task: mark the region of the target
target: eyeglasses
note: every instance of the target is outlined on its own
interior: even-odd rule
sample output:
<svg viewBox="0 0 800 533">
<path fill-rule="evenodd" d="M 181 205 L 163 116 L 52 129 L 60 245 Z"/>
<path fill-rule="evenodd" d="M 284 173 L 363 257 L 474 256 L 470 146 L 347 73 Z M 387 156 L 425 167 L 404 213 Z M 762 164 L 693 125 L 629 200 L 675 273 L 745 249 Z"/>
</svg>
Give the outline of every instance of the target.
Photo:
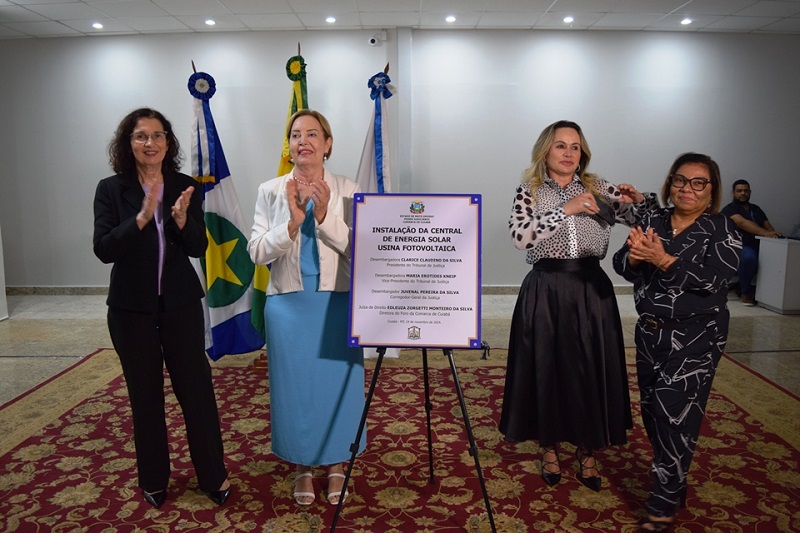
<svg viewBox="0 0 800 533">
<path fill-rule="evenodd" d="M 133 141 L 140 144 L 144 144 L 151 140 L 155 143 L 160 144 L 164 143 L 166 141 L 168 132 L 164 131 L 156 131 L 149 135 L 145 133 L 140 131 L 141 132 L 135 132 L 130 136 Z"/>
<path fill-rule="evenodd" d="M 673 174 L 670 178 L 670 182 L 671 186 L 678 189 L 682 189 L 688 183 L 693 190 L 698 191 L 704 190 L 711 181 L 709 179 L 698 177 L 690 179 L 680 174 Z"/>
</svg>

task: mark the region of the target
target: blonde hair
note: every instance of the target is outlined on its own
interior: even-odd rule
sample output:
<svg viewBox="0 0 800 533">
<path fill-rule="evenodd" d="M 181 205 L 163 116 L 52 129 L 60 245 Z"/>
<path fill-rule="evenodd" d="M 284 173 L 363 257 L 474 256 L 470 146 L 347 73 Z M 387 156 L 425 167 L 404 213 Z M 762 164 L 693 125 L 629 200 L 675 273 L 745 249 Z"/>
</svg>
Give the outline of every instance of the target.
<svg viewBox="0 0 800 533">
<path fill-rule="evenodd" d="M 579 125 L 571 121 L 561 120 L 549 125 L 543 130 L 532 148 L 531 157 L 531 165 L 523 172 L 522 182 L 530 184 L 531 194 L 536 200 L 535 190 L 544 183 L 544 178 L 547 173 L 546 160 L 555 138 L 556 129 L 567 128 L 573 129 L 579 134 L 581 151 L 577 173 L 581 181 L 590 192 L 597 194 L 595 181 L 599 177 L 595 174 L 586 171 L 591 158 L 591 151 Z"/>
</svg>

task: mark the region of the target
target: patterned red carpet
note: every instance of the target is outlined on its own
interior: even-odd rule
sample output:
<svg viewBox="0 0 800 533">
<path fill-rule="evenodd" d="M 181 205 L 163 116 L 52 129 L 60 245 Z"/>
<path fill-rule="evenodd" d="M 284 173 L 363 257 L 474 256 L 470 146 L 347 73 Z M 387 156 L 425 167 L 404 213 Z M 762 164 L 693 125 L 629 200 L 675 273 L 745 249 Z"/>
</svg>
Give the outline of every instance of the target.
<svg viewBox="0 0 800 533">
<path fill-rule="evenodd" d="M 291 499 L 293 470 L 270 453 L 267 377 L 263 372 L 236 366 L 214 368 L 229 469 L 235 492 L 225 507 L 217 507 L 198 491 L 174 397 L 167 406 L 172 423 L 173 471 L 167 503 L 158 511 L 143 502 L 135 485 L 135 464 L 125 387 L 118 371 L 105 380 L 94 365 L 108 357 L 103 365 L 113 370 L 115 353 L 102 350 L 34 393 L 3 406 L 0 415 L 0 509 L 0 531 L 126 532 L 131 531 L 230 531 L 313 532 L 329 530 L 335 509 L 324 500 L 325 483 L 320 469 L 315 470 L 316 503 L 300 509 Z M 370 413 L 367 451 L 356 461 L 350 491 L 336 529 L 348 532 L 490 532 L 485 506 L 467 440 L 449 368 L 430 368 L 435 484 L 428 484 L 428 461 L 422 373 L 418 356 L 411 354 L 383 366 Z M 687 509 L 681 511 L 676 531 L 763 532 L 800 531 L 800 458 L 797 417 L 800 401 L 727 360 L 722 364 L 693 469 Z M 495 350 L 488 362 L 459 354 L 455 355 L 498 532 L 636 531 L 647 490 L 649 447 L 639 423 L 631 433 L 629 445 L 605 450 L 598 455 L 604 480 L 600 494 L 585 489 L 575 477 L 576 460 L 565 452 L 562 465 L 566 475 L 559 485 L 550 489 L 540 480 L 537 448 L 533 443 L 505 444 L 496 428 L 505 373 L 504 357 Z M 97 389 L 67 405 L 57 399 L 100 375 Z M 638 422 L 638 393 L 631 378 L 634 419 Z M 40 428 L 29 429 L 30 421 L 44 417 Z"/>
</svg>

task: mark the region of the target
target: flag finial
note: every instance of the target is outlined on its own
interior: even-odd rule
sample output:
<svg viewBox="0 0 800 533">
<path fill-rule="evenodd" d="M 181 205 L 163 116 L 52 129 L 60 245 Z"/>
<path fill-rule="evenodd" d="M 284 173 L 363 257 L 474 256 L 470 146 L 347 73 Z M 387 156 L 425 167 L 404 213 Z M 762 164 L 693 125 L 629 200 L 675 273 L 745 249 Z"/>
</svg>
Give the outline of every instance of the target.
<svg viewBox="0 0 800 533">
<path fill-rule="evenodd" d="M 389 69 L 389 65 L 390 65 L 388 61 L 384 69 L 384 73 L 387 74 L 388 74 Z"/>
<path fill-rule="evenodd" d="M 192 59 L 191 62 L 192 68 L 194 73 L 198 73 L 197 72 L 194 61 Z M 387 67 L 388 69 L 388 65 L 387 63 Z"/>
</svg>

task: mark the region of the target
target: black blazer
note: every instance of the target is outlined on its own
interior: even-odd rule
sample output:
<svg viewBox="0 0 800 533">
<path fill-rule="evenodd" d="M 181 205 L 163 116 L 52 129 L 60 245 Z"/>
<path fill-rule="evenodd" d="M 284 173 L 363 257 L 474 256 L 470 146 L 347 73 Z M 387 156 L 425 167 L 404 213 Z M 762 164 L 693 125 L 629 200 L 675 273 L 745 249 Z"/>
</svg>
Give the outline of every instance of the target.
<svg viewBox="0 0 800 533">
<path fill-rule="evenodd" d="M 101 180 L 97 187 L 94 202 L 94 225 L 93 248 L 95 255 L 104 263 L 113 263 L 107 304 L 112 307 L 141 312 L 155 312 L 159 310 L 158 285 L 158 233 L 154 219 L 139 231 L 135 218 L 143 205 L 144 192 L 135 174 L 119 174 Z M 161 283 L 164 310 L 173 309 L 199 301 L 204 295 L 204 290 L 189 258 L 204 256 L 208 244 L 202 206 L 202 185 L 187 175 L 173 173 L 164 176 L 164 185 L 162 209 L 166 244 Z M 190 202 L 185 227 L 180 231 L 171 214 L 171 208 L 183 190 L 190 186 L 196 187 Z"/>
</svg>

